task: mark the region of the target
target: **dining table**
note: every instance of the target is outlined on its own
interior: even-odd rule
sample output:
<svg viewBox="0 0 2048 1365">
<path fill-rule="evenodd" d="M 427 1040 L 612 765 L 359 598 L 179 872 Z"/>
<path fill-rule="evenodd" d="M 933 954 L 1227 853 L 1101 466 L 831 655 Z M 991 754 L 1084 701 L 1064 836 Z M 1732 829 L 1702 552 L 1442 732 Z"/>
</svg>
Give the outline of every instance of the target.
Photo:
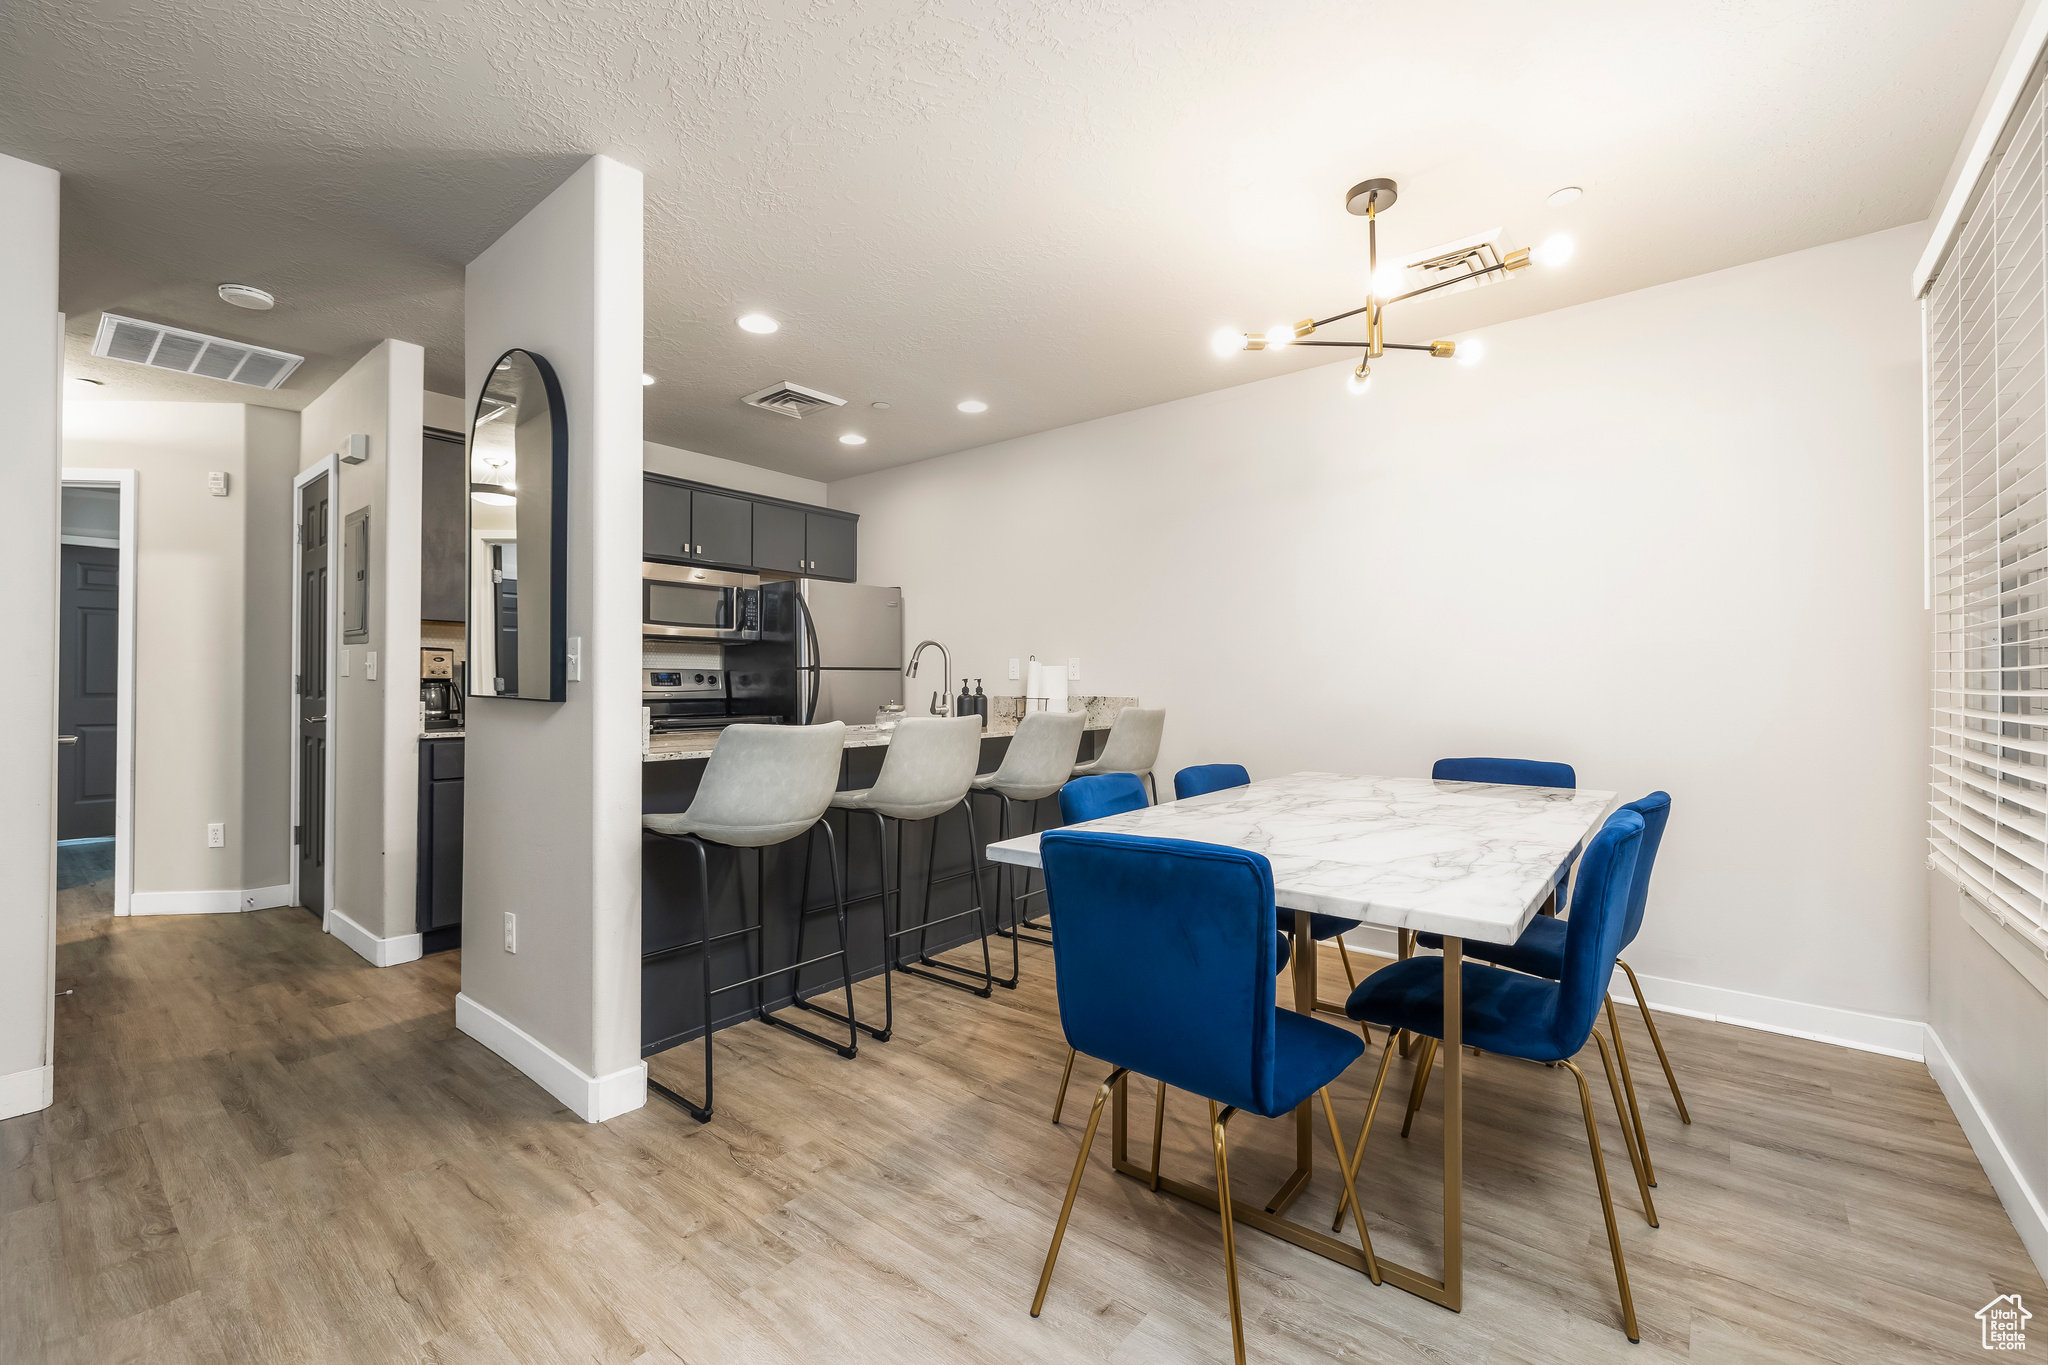
<svg viewBox="0 0 2048 1365">
<path fill-rule="evenodd" d="M 1257 852 L 1270 862 L 1280 922 L 1291 934 L 1294 1009 L 1307 1014 L 1317 1007 L 1317 957 L 1309 916 L 1318 913 L 1397 930 L 1404 955 L 1417 930 L 1443 936 L 1442 1277 L 1376 1256 L 1382 1280 L 1456 1311 L 1462 1309 L 1462 959 L 1465 940 L 1512 943 L 1540 911 L 1615 797 L 1612 791 L 1299 772 L 1073 825 L 1066 829 L 1206 843 Z M 1295 1110 L 1296 1168 L 1263 1207 L 1233 1197 L 1233 1219 L 1364 1273 L 1370 1273 L 1363 1249 L 1286 1216 L 1315 1173 L 1311 1107 L 1306 1100 Z M 1112 1164 L 1116 1171 L 1216 1212 L 1216 1191 L 1158 1174 L 1128 1159 L 1128 1080 L 1126 1076 L 1113 1087 Z M 1039 869 L 1037 833 L 988 845 L 990 860 Z"/>
</svg>

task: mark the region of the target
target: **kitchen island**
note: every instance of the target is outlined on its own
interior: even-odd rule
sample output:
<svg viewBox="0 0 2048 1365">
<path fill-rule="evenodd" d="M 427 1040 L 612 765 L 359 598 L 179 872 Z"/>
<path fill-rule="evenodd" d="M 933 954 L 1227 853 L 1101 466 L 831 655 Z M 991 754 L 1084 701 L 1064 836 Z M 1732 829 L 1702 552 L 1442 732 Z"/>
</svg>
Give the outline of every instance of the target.
<svg viewBox="0 0 2048 1365">
<path fill-rule="evenodd" d="M 745 904 L 762 916 L 761 965 L 750 965 L 753 948 L 742 938 L 714 949 L 713 979 L 734 980 L 798 957 L 795 939 L 798 899 L 809 910 L 805 955 L 817 956 L 835 941 L 832 888 L 824 862 L 825 842 L 815 835 L 815 856 L 807 860 L 803 839 L 767 849 L 761 866 L 765 887 L 754 886 L 754 859 L 717 846 L 710 849 L 711 932 L 715 935 L 742 928 L 741 877 L 747 882 Z M 642 841 L 642 1056 L 650 1056 L 702 1035 L 704 1012 L 695 944 L 705 935 L 693 855 L 673 842 L 649 836 Z M 903 830 L 901 883 L 903 924 L 916 924 L 928 875 L 932 883 L 930 915 L 936 919 L 972 908 L 965 811 L 957 809 L 933 821 L 910 824 Z M 881 884 L 882 858 L 871 819 L 850 822 L 841 810 L 827 814 L 847 868 L 849 955 L 857 982 L 878 976 L 884 968 L 883 901 L 853 899 L 874 894 Z M 643 756 L 643 812 L 681 812 L 693 799 L 719 731 L 688 731 L 651 737 Z M 771 978 L 753 991 L 734 990 L 718 996 L 714 1030 L 755 1017 L 756 1005 L 773 1011 L 790 1005 L 793 997 L 837 989 L 836 963 L 819 963 L 805 972 L 800 982 Z M 851 791 L 872 785 L 886 756 L 889 734 L 873 725 L 848 726 L 838 789 Z M 1076 696 L 1068 708 L 1088 713 L 1079 759 L 1097 756 L 1117 713 L 1136 698 Z M 998 767 L 1019 722 L 1020 699 L 1004 697 L 984 734 L 979 772 Z M 972 916 L 945 923 L 930 935 L 931 953 L 972 942 L 979 935 Z M 997 801 L 974 798 L 975 835 L 981 849 L 996 839 Z M 997 911 L 993 865 L 980 857 L 983 902 L 991 928 Z M 856 992 L 856 1012 L 881 1011 L 879 988 Z M 1035 812 L 1041 829 L 1059 824 L 1057 800 L 1049 798 Z"/>
</svg>

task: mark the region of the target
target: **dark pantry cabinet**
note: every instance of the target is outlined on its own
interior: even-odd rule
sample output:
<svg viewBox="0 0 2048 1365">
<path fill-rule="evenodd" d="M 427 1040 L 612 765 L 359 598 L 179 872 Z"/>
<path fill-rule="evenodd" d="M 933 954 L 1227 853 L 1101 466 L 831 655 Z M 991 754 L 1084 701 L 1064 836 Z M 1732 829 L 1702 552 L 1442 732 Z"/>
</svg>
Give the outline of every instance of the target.
<svg viewBox="0 0 2048 1365">
<path fill-rule="evenodd" d="M 419 783 L 417 825 L 416 931 L 423 935 L 423 954 L 460 946 L 463 870 L 464 770 L 465 740 L 459 737 L 422 739 L 419 745 Z"/>
</svg>

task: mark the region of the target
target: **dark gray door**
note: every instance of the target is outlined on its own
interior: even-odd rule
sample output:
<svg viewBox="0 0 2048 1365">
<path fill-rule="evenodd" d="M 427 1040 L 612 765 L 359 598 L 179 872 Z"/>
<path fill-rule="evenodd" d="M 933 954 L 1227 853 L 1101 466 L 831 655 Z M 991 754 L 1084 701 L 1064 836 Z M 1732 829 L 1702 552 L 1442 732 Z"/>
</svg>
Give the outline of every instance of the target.
<svg viewBox="0 0 2048 1365">
<path fill-rule="evenodd" d="M 753 564 L 758 568 L 796 574 L 805 573 L 805 513 L 801 510 L 768 503 L 754 503 L 753 508 Z"/>
<path fill-rule="evenodd" d="M 692 493 L 691 536 L 695 559 L 710 563 L 746 568 L 754 565 L 752 504 L 750 500 L 700 491 Z"/>
<path fill-rule="evenodd" d="M 693 559 L 691 534 L 691 490 L 653 479 L 643 479 L 643 559 L 676 562 Z"/>
<path fill-rule="evenodd" d="M 324 920 L 326 851 L 326 772 L 328 760 L 329 702 L 327 686 L 331 625 L 327 615 L 332 551 L 329 533 L 329 487 L 324 474 L 302 487 L 300 508 L 302 556 L 299 583 L 299 707 L 298 878 L 299 904 Z"/>
<path fill-rule="evenodd" d="M 58 699 L 58 839 L 111 838 L 114 834 L 118 688 L 118 615 L 119 549 L 65 544 L 61 549 L 59 694 Z"/>
<path fill-rule="evenodd" d="M 857 578 L 856 544 L 856 522 L 850 518 L 806 512 L 806 536 L 807 572 L 810 576 L 851 582 Z"/>
<path fill-rule="evenodd" d="M 504 544 L 491 545 L 494 598 L 496 605 L 494 652 L 496 671 L 492 681 L 491 695 L 516 695 L 519 690 L 519 619 L 516 556 L 508 569 Z"/>
</svg>

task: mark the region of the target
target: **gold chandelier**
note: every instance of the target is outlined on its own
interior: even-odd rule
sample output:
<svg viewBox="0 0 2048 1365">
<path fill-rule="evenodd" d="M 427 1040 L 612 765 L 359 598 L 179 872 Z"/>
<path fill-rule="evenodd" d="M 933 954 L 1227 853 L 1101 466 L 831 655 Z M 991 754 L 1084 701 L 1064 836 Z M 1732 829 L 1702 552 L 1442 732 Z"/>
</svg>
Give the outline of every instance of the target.
<svg viewBox="0 0 2048 1365">
<path fill-rule="evenodd" d="M 1398 198 L 1398 184 L 1390 178 L 1373 178 L 1357 184 L 1346 193 L 1347 211 L 1367 219 L 1369 292 L 1364 305 L 1322 319 L 1306 318 L 1292 324 L 1278 324 L 1261 334 L 1218 331 L 1213 344 L 1219 354 L 1276 349 L 1287 346 L 1312 346 L 1362 349 L 1361 359 L 1347 382 L 1354 393 L 1363 393 L 1370 384 L 1371 363 L 1389 350 L 1421 352 L 1437 359 L 1459 356 L 1458 344 L 1450 340 L 1415 343 L 1388 342 L 1384 336 L 1385 308 L 1422 295 L 1495 277 L 1506 278 L 1539 260 L 1547 265 L 1560 265 L 1571 256 L 1572 244 L 1568 237 L 1552 237 L 1536 252 L 1526 247 L 1501 254 L 1497 243 L 1488 236 L 1451 244 L 1435 254 L 1382 273 L 1377 252 L 1377 217 L 1392 207 Z M 1321 328 L 1363 315 L 1366 336 L 1356 340 L 1309 340 Z M 1430 282 L 1396 293 L 1410 269 L 1424 272 Z M 1476 343 L 1468 343 L 1468 362 L 1476 357 Z"/>
</svg>

